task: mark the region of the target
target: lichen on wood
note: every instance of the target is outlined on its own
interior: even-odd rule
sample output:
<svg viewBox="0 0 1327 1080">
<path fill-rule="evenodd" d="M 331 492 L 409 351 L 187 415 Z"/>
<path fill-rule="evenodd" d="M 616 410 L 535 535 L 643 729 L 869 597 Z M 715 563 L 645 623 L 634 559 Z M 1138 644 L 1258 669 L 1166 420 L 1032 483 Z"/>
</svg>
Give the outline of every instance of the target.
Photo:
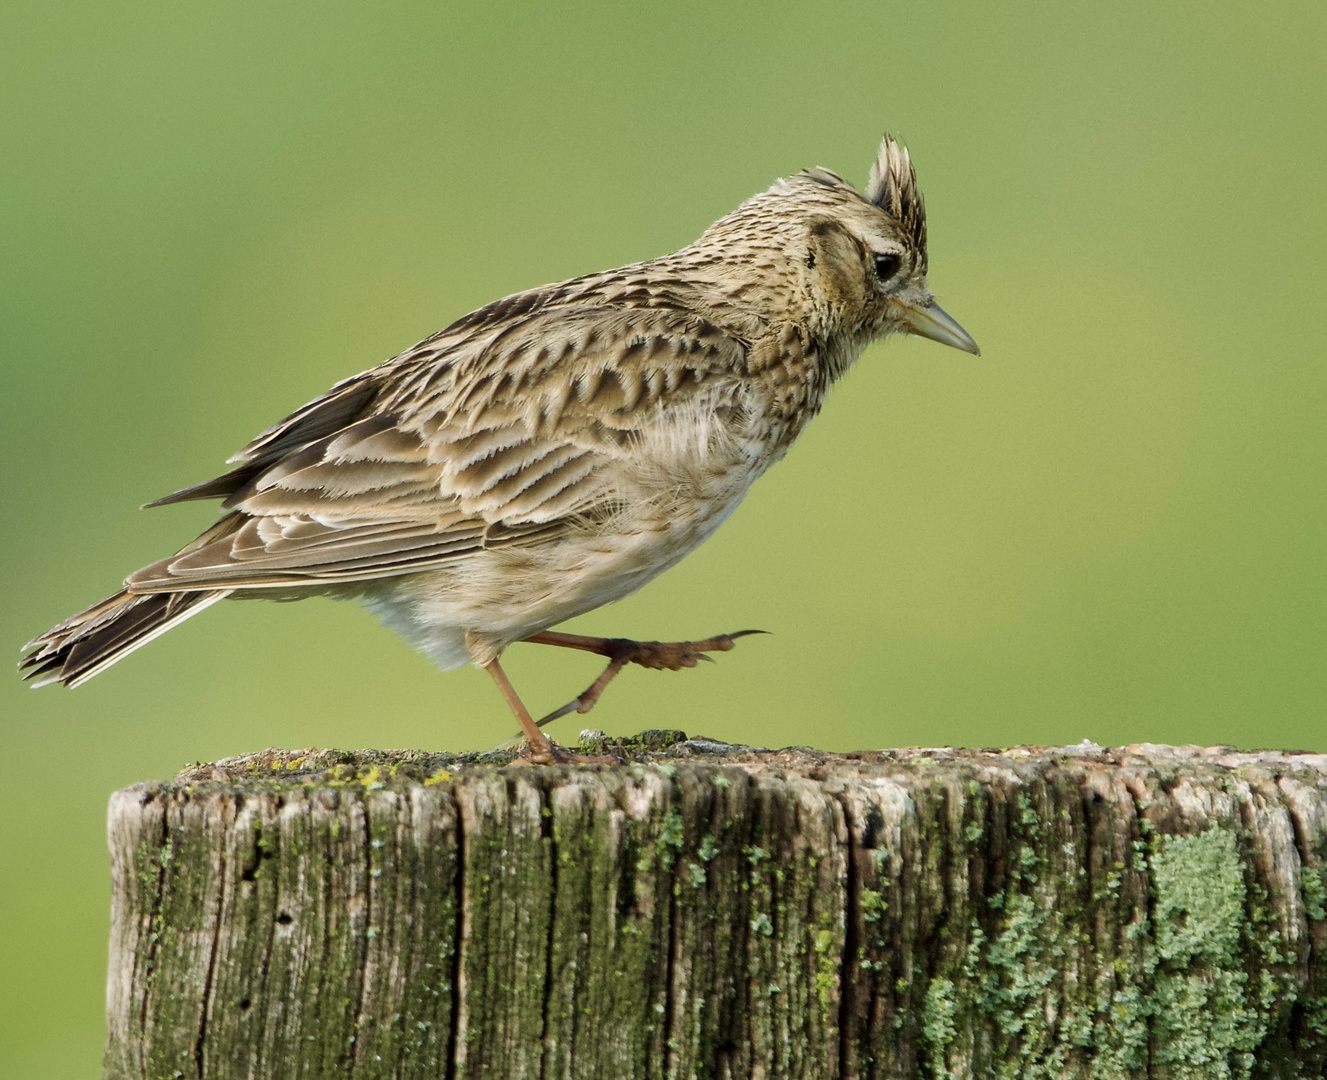
<svg viewBox="0 0 1327 1080">
<path fill-rule="evenodd" d="M 805 749 L 757 751 L 667 732 L 586 747 L 621 756 L 621 765 L 536 767 L 499 755 L 275 750 L 188 769 L 169 782 L 137 785 L 113 796 L 109 821 L 114 881 L 105 1074 L 109 1077 L 615 1077 L 1215 1078 L 1323 1077 L 1327 1062 L 1327 756 L 1152 746 L 883 751 L 836 755 Z"/>
</svg>

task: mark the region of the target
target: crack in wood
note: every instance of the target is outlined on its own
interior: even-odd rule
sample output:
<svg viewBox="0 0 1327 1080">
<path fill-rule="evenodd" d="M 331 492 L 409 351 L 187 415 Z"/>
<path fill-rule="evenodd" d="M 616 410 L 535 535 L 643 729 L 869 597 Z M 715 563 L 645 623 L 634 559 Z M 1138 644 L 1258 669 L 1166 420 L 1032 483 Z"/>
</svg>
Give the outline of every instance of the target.
<svg viewBox="0 0 1327 1080">
<path fill-rule="evenodd" d="M 444 1080 L 456 1080 L 459 1057 L 459 1045 L 460 1023 L 464 1008 L 464 972 L 465 924 L 462 917 L 465 907 L 464 875 L 467 864 L 467 834 L 462 816 L 458 812 L 455 817 L 457 840 L 457 859 L 452 893 L 456 916 L 454 921 L 455 935 L 452 941 L 452 951 L 450 973 L 450 985 L 452 989 L 452 999 L 448 1025 L 447 1053 L 445 1063 Z"/>
<path fill-rule="evenodd" d="M 170 842 L 168 820 L 162 812 L 160 837 L 156 846 L 154 888 L 143 916 L 143 924 L 146 928 L 147 945 L 143 951 L 143 964 L 139 967 L 140 949 L 133 949 L 131 967 L 131 985 L 137 984 L 140 970 L 144 972 L 143 984 L 148 983 L 155 968 L 158 949 L 158 937 L 155 927 L 160 916 L 160 899 L 163 891 L 168 862 L 166 856 Z M 143 1047 L 148 1045 L 149 995 L 143 992 L 138 1012 L 140 1020 L 138 1025 Z M 157 802 L 156 797 L 143 799 L 144 805 Z M 149 854 L 152 849 L 149 836 L 147 847 Z"/>
<path fill-rule="evenodd" d="M 196 1072 L 200 1079 L 205 1076 L 206 1033 L 209 1014 L 214 1004 L 212 996 L 217 953 L 222 933 L 222 910 L 225 896 L 227 863 L 224 848 L 218 852 L 216 882 L 217 889 L 216 908 L 212 920 L 212 933 L 202 991 L 202 999 L 196 1036 L 192 1048 Z M 237 796 L 237 801 L 242 802 L 244 796 Z"/>
<path fill-rule="evenodd" d="M 838 1053 L 839 1076 L 850 1076 L 852 1025 L 850 1021 L 856 1001 L 859 937 L 857 923 L 861 916 L 860 885 L 857 864 L 858 845 L 854 818 L 850 807 L 839 792 L 834 795 L 843 815 L 846 827 L 845 918 L 844 936 L 839 966 Z"/>
<path fill-rule="evenodd" d="M 358 999 L 351 1033 L 356 1040 L 353 1051 L 343 1051 L 343 1059 L 359 1059 L 361 1054 L 368 1054 L 364 1047 L 370 1043 L 365 1039 L 371 1022 L 366 1008 L 371 982 L 369 977 L 370 955 L 374 948 L 375 931 L 381 933 L 383 929 L 375 926 L 373 897 L 375 889 L 375 879 L 373 873 L 373 832 L 371 815 L 366 797 L 357 794 L 355 800 L 361 810 L 364 824 L 362 858 L 364 877 L 363 899 L 365 933 L 361 947 L 362 960 L 356 967 L 359 982 Z"/>
<path fill-rule="evenodd" d="M 559 854 L 553 824 L 553 813 L 549 791 L 540 786 L 540 835 L 548 851 L 549 877 L 547 938 L 545 944 L 545 964 L 541 1003 L 539 1043 L 541 1050 L 539 1061 L 539 1075 L 542 1080 L 546 1073 L 550 1056 L 549 1036 L 549 1021 L 553 994 L 555 936 L 557 932 L 557 907 L 559 876 L 558 858 Z"/>
</svg>

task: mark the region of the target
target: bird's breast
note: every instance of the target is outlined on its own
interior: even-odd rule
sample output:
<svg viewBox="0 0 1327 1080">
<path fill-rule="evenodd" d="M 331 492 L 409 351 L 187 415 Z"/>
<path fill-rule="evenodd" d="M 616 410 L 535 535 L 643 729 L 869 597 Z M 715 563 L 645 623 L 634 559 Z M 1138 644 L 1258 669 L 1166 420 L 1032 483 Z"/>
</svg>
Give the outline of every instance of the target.
<svg viewBox="0 0 1327 1080">
<path fill-rule="evenodd" d="M 769 394 L 752 386 L 730 385 L 674 406 L 657 409 L 625 445 L 622 466 L 630 501 L 656 507 L 662 516 L 681 522 L 706 519 L 713 514 L 726 515 L 763 471 L 781 455 L 789 440 L 788 421 L 770 408 Z"/>
</svg>

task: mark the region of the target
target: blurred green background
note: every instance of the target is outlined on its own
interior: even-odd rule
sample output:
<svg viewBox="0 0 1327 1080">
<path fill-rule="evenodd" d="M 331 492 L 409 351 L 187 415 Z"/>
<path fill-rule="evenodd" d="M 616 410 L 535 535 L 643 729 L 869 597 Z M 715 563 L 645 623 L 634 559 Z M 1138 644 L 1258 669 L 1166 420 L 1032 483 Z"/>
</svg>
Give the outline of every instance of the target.
<svg viewBox="0 0 1327 1080">
<path fill-rule="evenodd" d="M 1327 749 L 1324 545 L 1327 20 L 1322 4 L 905 5 L 899 4 L 570 5 L 21 3 L 0 15 L 0 467 L 3 471 L 0 637 L 11 648 L 112 590 L 124 574 L 187 541 L 214 516 L 207 504 L 138 513 L 138 503 L 215 474 L 231 451 L 336 380 L 388 357 L 473 307 L 507 292 L 673 250 L 776 176 L 821 163 L 861 183 L 884 127 L 908 140 L 930 208 L 932 288 L 984 347 L 980 360 L 918 339 L 872 346 L 798 446 L 709 545 L 637 596 L 579 621 L 584 631 L 669 639 L 753 626 L 775 631 L 691 673 L 627 672 L 591 717 L 561 720 L 553 733 L 570 742 L 587 722 L 616 733 L 667 725 L 734 741 L 831 747 L 1140 740 Z M 102 817 L 111 790 L 203 759 L 275 746 L 488 748 L 514 726 L 482 672 L 440 674 L 357 608 L 313 600 L 301 605 L 221 605 L 75 693 L 1 678 L 0 1076 L 85 1077 L 98 1072 L 109 894 Z M 508 669 L 535 711 L 564 702 L 598 670 L 591 658 L 517 646 Z"/>
</svg>

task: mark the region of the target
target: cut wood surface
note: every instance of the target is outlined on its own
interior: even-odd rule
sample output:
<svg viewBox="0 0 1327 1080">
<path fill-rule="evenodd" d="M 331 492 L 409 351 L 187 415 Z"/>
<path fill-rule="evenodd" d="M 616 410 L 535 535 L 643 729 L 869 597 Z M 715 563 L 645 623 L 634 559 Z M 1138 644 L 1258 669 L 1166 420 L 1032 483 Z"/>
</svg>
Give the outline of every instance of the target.
<svg viewBox="0 0 1327 1080">
<path fill-rule="evenodd" d="M 493 756 L 403 751 L 271 751 L 189 768 L 171 781 L 136 785 L 112 796 L 109 825 L 113 880 L 106 1077 L 759 1078 L 852 1077 L 1315 1078 L 1327 1073 L 1327 755 L 1166 746 L 905 750 L 834 754 L 799 748 L 771 752 L 657 731 L 620 742 L 586 732 L 584 750 L 620 755 L 622 764 L 540 767 Z"/>
</svg>

